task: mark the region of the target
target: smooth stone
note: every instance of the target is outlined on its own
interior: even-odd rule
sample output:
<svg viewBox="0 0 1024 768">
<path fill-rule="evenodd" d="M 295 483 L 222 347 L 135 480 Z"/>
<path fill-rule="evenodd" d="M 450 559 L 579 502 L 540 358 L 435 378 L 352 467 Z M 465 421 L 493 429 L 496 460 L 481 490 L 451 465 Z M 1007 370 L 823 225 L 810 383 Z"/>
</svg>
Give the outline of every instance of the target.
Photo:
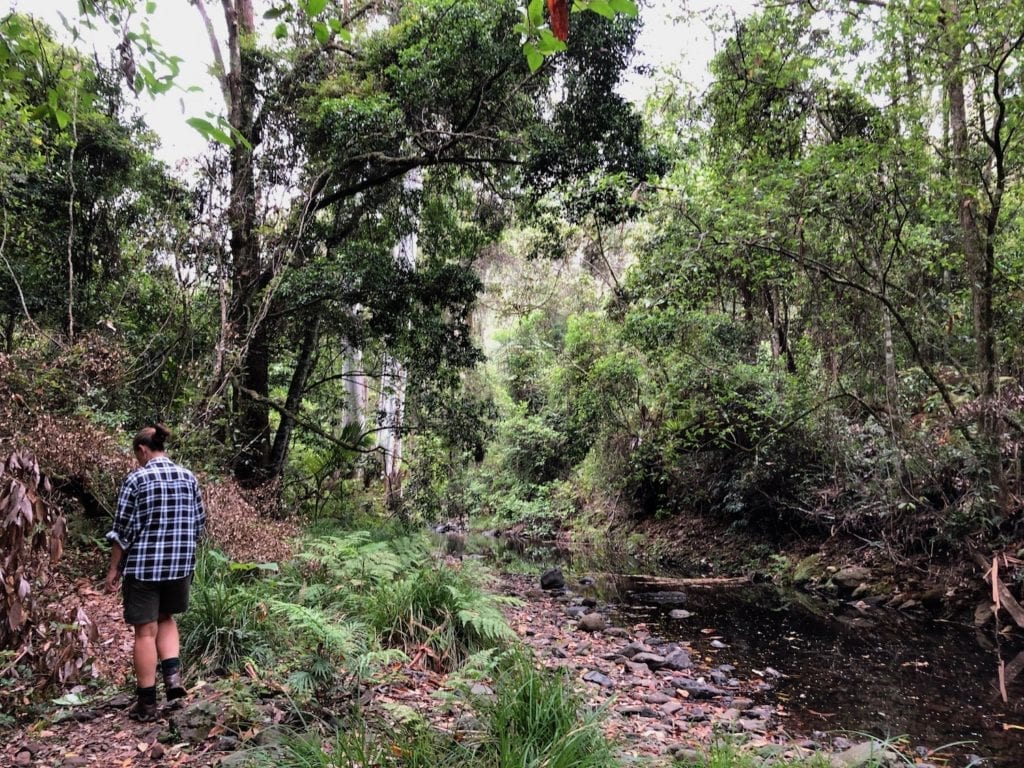
<svg viewBox="0 0 1024 768">
<path fill-rule="evenodd" d="M 600 613 L 593 612 L 580 617 L 578 624 L 579 629 L 586 632 L 597 632 L 603 630 L 607 627 L 607 623 L 604 617 Z"/>
<path fill-rule="evenodd" d="M 582 678 L 584 681 L 594 683 L 606 688 L 614 685 L 613 680 L 609 677 L 600 672 L 594 670 L 584 674 Z"/>
</svg>

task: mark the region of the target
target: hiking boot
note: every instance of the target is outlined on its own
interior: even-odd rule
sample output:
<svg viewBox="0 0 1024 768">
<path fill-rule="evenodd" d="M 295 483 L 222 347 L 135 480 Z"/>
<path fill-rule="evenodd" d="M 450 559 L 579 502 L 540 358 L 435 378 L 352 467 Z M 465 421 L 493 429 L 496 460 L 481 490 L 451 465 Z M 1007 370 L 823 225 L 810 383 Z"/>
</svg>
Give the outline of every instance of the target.
<svg viewBox="0 0 1024 768">
<path fill-rule="evenodd" d="M 175 671 L 164 675 L 164 682 L 165 694 L 168 701 L 171 701 L 185 697 L 187 692 L 182 682 L 180 669 Z"/>
<path fill-rule="evenodd" d="M 138 700 L 128 713 L 131 719 L 140 722 L 147 723 L 157 720 L 158 712 L 158 708 L 155 702 L 150 703 Z"/>
</svg>

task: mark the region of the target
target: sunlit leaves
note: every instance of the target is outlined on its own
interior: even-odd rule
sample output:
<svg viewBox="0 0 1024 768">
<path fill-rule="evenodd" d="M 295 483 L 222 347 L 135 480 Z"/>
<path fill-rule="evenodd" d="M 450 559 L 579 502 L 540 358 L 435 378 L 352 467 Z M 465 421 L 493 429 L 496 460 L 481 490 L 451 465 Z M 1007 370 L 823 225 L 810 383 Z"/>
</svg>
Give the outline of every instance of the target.
<svg viewBox="0 0 1024 768">
<path fill-rule="evenodd" d="M 186 120 L 186 123 L 197 131 L 207 139 L 228 146 L 233 146 L 234 143 L 231 137 L 230 130 L 219 126 L 207 119 L 198 117 L 191 117 Z"/>
</svg>

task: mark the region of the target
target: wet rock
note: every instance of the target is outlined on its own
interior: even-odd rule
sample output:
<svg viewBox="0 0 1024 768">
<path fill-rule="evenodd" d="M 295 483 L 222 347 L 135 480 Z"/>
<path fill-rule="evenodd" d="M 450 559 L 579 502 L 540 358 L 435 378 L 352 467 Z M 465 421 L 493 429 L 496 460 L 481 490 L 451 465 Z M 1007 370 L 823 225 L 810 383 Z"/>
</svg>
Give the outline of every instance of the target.
<svg viewBox="0 0 1024 768">
<path fill-rule="evenodd" d="M 806 557 L 796 564 L 792 574 L 792 580 L 794 584 L 798 585 L 814 581 L 820 581 L 824 575 L 823 568 L 823 557 L 819 552 Z"/>
<path fill-rule="evenodd" d="M 588 608 L 581 605 L 579 606 L 570 606 L 565 609 L 565 613 L 571 618 L 579 618 L 590 612 Z"/>
<path fill-rule="evenodd" d="M 730 680 L 729 676 L 720 670 L 714 669 L 709 672 L 709 675 L 712 681 L 719 685 L 724 685 Z"/>
<path fill-rule="evenodd" d="M 637 716 L 635 717 L 653 718 L 657 717 L 657 712 L 652 708 L 648 706 L 634 705 L 625 705 L 627 706 L 616 707 L 615 711 L 624 716 L 630 717 Z"/>
<path fill-rule="evenodd" d="M 578 625 L 579 629 L 586 632 L 597 632 L 606 629 L 607 623 L 604 617 L 598 613 L 594 612 L 583 615 L 579 620 Z"/>
<path fill-rule="evenodd" d="M 656 692 L 644 696 L 643 701 L 648 704 L 655 705 L 661 705 L 673 700 L 672 697 L 660 692 Z"/>
<path fill-rule="evenodd" d="M 689 698 L 696 699 L 709 699 L 725 695 L 726 691 L 694 679 L 681 677 L 672 679 L 672 684 L 677 690 L 685 692 Z"/>
<path fill-rule="evenodd" d="M 597 603 L 596 599 L 589 597 L 583 597 L 580 602 L 583 606 L 590 608 L 597 608 Z"/>
<path fill-rule="evenodd" d="M 631 658 L 639 653 L 646 652 L 649 650 L 646 645 L 636 642 L 631 642 L 621 648 L 620 653 L 627 658 Z"/>
<path fill-rule="evenodd" d="M 684 708 L 683 704 L 676 700 L 671 700 L 664 703 L 660 708 L 663 714 L 668 717 L 671 717 Z"/>
<path fill-rule="evenodd" d="M 634 675 L 644 677 L 651 675 L 651 670 L 647 665 L 627 660 L 624 663 L 624 670 Z"/>
<path fill-rule="evenodd" d="M 676 620 L 681 620 L 689 618 L 693 615 L 690 611 L 683 609 L 672 609 L 669 613 L 669 618 Z"/>
<path fill-rule="evenodd" d="M 593 670 L 583 675 L 582 679 L 587 682 L 594 683 L 604 688 L 609 688 L 614 686 L 614 682 L 611 678 L 596 670 Z"/>
<path fill-rule="evenodd" d="M 850 598 L 857 600 L 866 596 L 871 592 L 871 587 L 867 583 L 862 583 L 855 588 Z"/>
<path fill-rule="evenodd" d="M 557 568 L 546 570 L 541 576 L 540 581 L 541 588 L 545 590 L 550 590 L 563 589 L 565 586 L 565 580 L 561 570 Z"/>
<path fill-rule="evenodd" d="M 646 652 L 640 652 L 632 656 L 632 662 L 640 664 L 644 664 L 652 670 L 657 670 L 664 666 L 666 661 L 665 657 L 654 653 Z"/>
<path fill-rule="evenodd" d="M 687 745 L 673 745 L 666 750 L 677 760 L 685 764 L 700 765 L 705 763 L 705 755 L 701 752 Z"/>
<path fill-rule="evenodd" d="M 841 588 L 851 591 L 859 587 L 861 583 L 871 580 L 871 571 L 863 566 L 853 565 L 841 568 L 841 569 L 832 575 L 832 582 Z"/>
<path fill-rule="evenodd" d="M 833 768 L 895 768 L 901 764 L 901 757 L 894 752 L 886 749 L 878 742 L 870 741 L 856 744 L 841 752 L 830 756 L 830 763 Z"/>
<path fill-rule="evenodd" d="M 642 593 L 637 596 L 639 601 L 645 604 L 660 605 L 679 605 L 688 602 L 688 595 L 684 592 L 667 590 L 665 591 Z"/>
</svg>

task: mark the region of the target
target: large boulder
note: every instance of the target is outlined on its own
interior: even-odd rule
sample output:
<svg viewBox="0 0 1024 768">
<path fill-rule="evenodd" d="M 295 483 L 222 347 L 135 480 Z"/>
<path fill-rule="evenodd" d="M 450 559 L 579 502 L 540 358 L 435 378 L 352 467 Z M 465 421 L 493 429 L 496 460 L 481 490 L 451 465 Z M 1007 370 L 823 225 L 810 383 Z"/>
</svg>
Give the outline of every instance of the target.
<svg viewBox="0 0 1024 768">
<path fill-rule="evenodd" d="M 565 588 L 565 579 L 560 569 L 553 568 L 546 571 L 541 575 L 540 582 L 541 588 L 545 590 L 556 590 Z"/>
<path fill-rule="evenodd" d="M 600 613 L 592 612 L 580 617 L 578 624 L 579 629 L 586 632 L 598 632 L 603 630 L 607 627 L 607 623 L 605 619 Z"/>
<path fill-rule="evenodd" d="M 851 565 L 840 569 L 831 577 L 834 584 L 843 589 L 851 591 L 855 590 L 863 583 L 871 579 L 871 574 L 870 570 L 862 566 L 856 565 Z"/>
</svg>

